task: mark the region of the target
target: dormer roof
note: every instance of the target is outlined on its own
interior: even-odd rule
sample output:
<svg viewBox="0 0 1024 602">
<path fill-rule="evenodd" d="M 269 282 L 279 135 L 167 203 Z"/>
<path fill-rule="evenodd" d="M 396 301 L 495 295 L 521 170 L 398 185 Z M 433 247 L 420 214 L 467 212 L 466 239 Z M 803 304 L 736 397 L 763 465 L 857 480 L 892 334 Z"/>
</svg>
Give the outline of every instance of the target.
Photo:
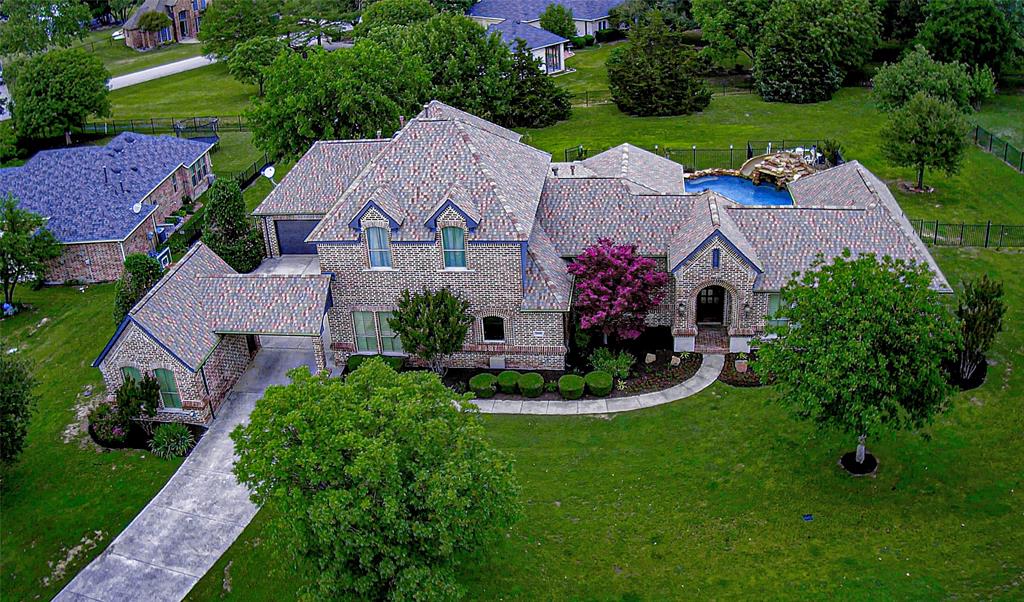
<svg viewBox="0 0 1024 602">
<path fill-rule="evenodd" d="M 699 253 L 710 242 L 716 239 L 732 249 L 740 258 L 758 273 L 763 272 L 763 265 L 754 248 L 726 210 L 733 203 L 724 197 L 714 192 L 708 192 L 695 205 L 685 227 L 680 228 L 676 236 L 671 242 L 668 250 L 670 271 L 675 272 L 685 265 Z"/>
</svg>

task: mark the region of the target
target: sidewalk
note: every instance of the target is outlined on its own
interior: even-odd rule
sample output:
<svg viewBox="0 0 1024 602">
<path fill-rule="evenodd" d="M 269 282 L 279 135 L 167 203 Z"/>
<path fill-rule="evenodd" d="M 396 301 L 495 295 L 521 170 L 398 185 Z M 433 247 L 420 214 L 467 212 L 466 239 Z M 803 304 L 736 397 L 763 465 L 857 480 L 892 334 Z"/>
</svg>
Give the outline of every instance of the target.
<svg viewBox="0 0 1024 602">
<path fill-rule="evenodd" d="M 107 86 L 111 90 L 115 90 L 175 74 L 203 67 L 215 63 L 216 59 L 205 56 L 199 56 L 175 62 L 112 78 Z"/>
</svg>

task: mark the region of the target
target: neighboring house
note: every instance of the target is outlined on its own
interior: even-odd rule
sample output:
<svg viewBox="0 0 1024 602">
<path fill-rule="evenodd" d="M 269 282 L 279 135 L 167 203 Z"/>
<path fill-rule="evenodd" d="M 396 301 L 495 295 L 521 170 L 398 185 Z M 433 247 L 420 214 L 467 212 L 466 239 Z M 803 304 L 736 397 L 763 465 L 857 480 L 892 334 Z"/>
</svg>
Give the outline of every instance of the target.
<svg viewBox="0 0 1024 602">
<path fill-rule="evenodd" d="M 180 207 L 185 196 L 195 199 L 207 189 L 212 176 L 208 143 L 170 137 L 122 133 L 103 146 L 87 146 L 39 152 L 22 166 L 0 170 L 0 195 L 14 194 L 21 207 L 47 218 L 47 227 L 64 246 L 62 255 L 52 263 L 47 278 L 51 282 L 79 281 L 96 282 L 115 280 L 121 275 L 126 254 L 154 250 L 159 224 Z"/>
<path fill-rule="evenodd" d="M 113 394 L 127 378 L 139 379 L 144 375 L 153 375 L 161 386 L 158 420 L 204 423 L 213 418 L 221 401 L 244 371 L 259 348 L 261 334 L 300 337 L 312 340 L 317 369 L 324 370 L 326 366 L 322 337 L 326 311 L 330 306 L 330 275 L 310 275 L 238 274 L 201 242 L 194 245 L 130 311 L 93 365 L 101 370 L 109 394 Z"/>
<path fill-rule="evenodd" d="M 519 40 L 523 40 L 526 44 L 527 49 L 541 62 L 541 69 L 548 74 L 559 73 L 565 69 L 565 59 L 568 54 L 568 40 L 545 30 L 516 21 L 507 20 L 500 23 L 490 25 L 487 29 L 487 33 L 497 33 L 501 36 L 503 41 L 510 49 L 515 50 Z"/>
<path fill-rule="evenodd" d="M 124 342 L 128 326 L 138 323 L 150 354 L 157 348 L 180 357 L 180 382 L 231 381 L 242 366 L 204 361 L 228 335 L 289 331 L 307 337 L 322 331 L 316 321 L 326 312 L 325 335 L 337 366 L 355 354 L 406 355 L 388 321 L 402 291 L 448 287 L 468 301 L 473 322 L 464 344 L 447 362 L 454 367 L 564 370 L 573 285 L 566 263 L 602 237 L 635 245 L 672 275 L 663 304 L 648 317 L 648 325 L 672 337 L 675 351 L 715 352 L 748 350 L 751 338 L 763 332 L 779 305 L 779 291 L 793 273 L 808 269 L 818 253 L 833 258 L 846 248 L 926 263 L 934 273 L 934 287 L 948 292 L 948 284 L 884 184 L 856 161 L 803 178 L 791 185 L 793 206 L 742 206 L 712 191 L 686 192 L 683 166 L 627 143 L 577 163 L 552 163 L 550 155 L 521 143 L 519 134 L 435 101 L 389 139 L 317 142 L 255 211 L 269 254 L 317 254 L 321 273 L 329 277 L 330 297 L 325 301 L 316 279 L 285 292 L 268 285 L 252 300 L 253 291 L 186 283 L 204 276 L 169 274 L 164 282 L 185 281 L 184 290 L 158 286 L 159 304 L 143 301 L 98 361 L 110 388 L 117 385 L 121 369 L 130 365 L 138 350 Z M 188 398 L 213 403 L 219 388 L 205 386 Z M 193 253 L 216 264 L 202 273 L 223 274 L 227 269 L 202 249 Z M 249 311 L 253 324 L 238 325 Z"/>
<path fill-rule="evenodd" d="M 123 28 L 126 45 L 137 50 L 144 50 L 165 44 L 197 39 L 203 14 L 211 0 L 144 0 L 137 10 L 125 21 Z M 146 32 L 139 29 L 140 16 L 148 12 L 160 12 L 165 14 L 171 19 L 171 25 L 157 32 Z"/>
<path fill-rule="evenodd" d="M 559 4 L 572 10 L 577 36 L 594 35 L 598 31 L 614 27 L 609 20 L 609 14 L 612 8 L 620 4 L 623 0 L 481 0 L 467 10 L 467 16 L 486 27 L 506 21 L 520 22 L 540 29 L 540 16 L 550 4 Z"/>
</svg>

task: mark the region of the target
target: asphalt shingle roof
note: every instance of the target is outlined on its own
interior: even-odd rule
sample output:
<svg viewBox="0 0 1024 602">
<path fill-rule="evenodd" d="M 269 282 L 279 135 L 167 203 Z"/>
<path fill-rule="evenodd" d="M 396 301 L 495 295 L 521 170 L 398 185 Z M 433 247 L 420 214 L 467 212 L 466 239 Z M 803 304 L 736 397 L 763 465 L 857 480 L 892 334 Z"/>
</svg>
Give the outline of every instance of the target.
<svg viewBox="0 0 1024 602">
<path fill-rule="evenodd" d="M 509 140 L 518 142 L 522 139 L 519 133 L 436 100 L 432 100 L 424 106 L 424 108 L 416 117 L 422 120 L 451 120 L 458 121 Z"/>
<path fill-rule="evenodd" d="M 181 165 L 189 166 L 208 151 L 211 144 L 168 136 L 152 136 L 123 132 L 104 146 L 90 146 L 41 151 L 20 167 L 0 169 L 0 195 L 12 194 L 18 199 L 20 207 L 49 218 L 48 227 L 62 243 L 122 240 L 155 210 L 155 205 L 145 205 L 139 214 L 131 209 Z"/>
<path fill-rule="evenodd" d="M 371 159 L 379 153 L 390 140 L 367 140 L 321 141 L 314 144 L 254 211 L 253 215 L 285 215 L 307 214 L 324 215 L 329 211 L 341 194 Z"/>
<path fill-rule="evenodd" d="M 683 166 L 678 163 L 627 143 L 600 153 L 580 162 L 597 176 L 620 177 L 653 191 L 664 194 L 683 194 L 685 191 Z"/>
<path fill-rule="evenodd" d="M 574 19 L 581 20 L 595 20 L 609 15 L 610 10 L 622 2 L 622 0 L 482 0 L 471 7 L 466 13 L 470 16 L 500 18 L 515 21 L 528 21 L 538 19 L 545 9 L 552 4 L 560 4 L 572 10 Z"/>
<path fill-rule="evenodd" d="M 513 20 L 508 19 L 497 24 L 490 25 L 487 29 L 488 34 L 495 33 L 499 34 L 506 45 L 515 50 L 518 40 L 522 40 L 526 43 L 526 47 L 531 50 L 543 48 L 567 42 L 568 40 L 546 30 Z"/>
<path fill-rule="evenodd" d="M 867 185 L 863 172 L 868 171 L 855 160 L 842 165 L 800 178 L 788 184 L 788 188 L 796 204 L 802 206 L 865 207 L 878 200 Z"/>
<path fill-rule="evenodd" d="M 572 290 L 572 277 L 567 271 L 565 262 L 559 254 L 541 225 L 535 223 L 532 236 L 529 241 L 524 278 L 524 296 L 521 308 L 528 311 L 552 311 L 568 309 Z"/>
<path fill-rule="evenodd" d="M 673 271 L 685 262 L 686 258 L 706 240 L 717 233 L 723 237 L 730 243 L 759 270 L 763 269 L 763 264 L 745 235 L 733 220 L 726 209 L 734 204 L 724 197 L 714 192 L 708 192 L 700 195 L 700 199 L 695 203 L 691 212 L 685 219 L 676 236 L 671 242 L 667 250 L 669 259 L 668 264 L 669 270 Z"/>
</svg>

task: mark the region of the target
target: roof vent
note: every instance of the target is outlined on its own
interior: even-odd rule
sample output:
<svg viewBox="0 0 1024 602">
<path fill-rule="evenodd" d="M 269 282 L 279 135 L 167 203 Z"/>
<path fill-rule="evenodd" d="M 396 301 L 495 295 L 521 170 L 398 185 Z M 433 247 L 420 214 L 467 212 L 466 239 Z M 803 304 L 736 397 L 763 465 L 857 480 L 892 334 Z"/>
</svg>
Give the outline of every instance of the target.
<svg viewBox="0 0 1024 602">
<path fill-rule="evenodd" d="M 556 167 L 552 167 L 552 172 L 554 177 L 558 177 L 558 168 Z"/>
<path fill-rule="evenodd" d="M 133 213 L 138 214 L 141 212 L 142 208 L 142 204 L 141 202 L 137 202 L 133 205 L 132 209 Z"/>
</svg>

